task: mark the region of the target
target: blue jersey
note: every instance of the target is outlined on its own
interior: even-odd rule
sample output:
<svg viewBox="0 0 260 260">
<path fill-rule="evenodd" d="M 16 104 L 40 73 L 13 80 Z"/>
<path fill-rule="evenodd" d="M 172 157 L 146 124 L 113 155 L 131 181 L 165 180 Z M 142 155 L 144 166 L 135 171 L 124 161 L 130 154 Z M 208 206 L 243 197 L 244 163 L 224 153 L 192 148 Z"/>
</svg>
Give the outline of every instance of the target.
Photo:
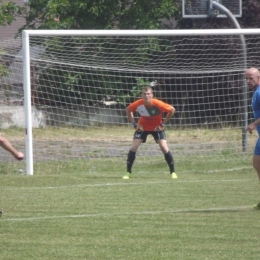
<svg viewBox="0 0 260 260">
<path fill-rule="evenodd" d="M 256 121 L 259 117 L 260 119 L 260 85 L 259 85 L 253 94 L 252 99 L 252 106 L 254 118 Z M 259 136 L 260 136 L 260 126 L 259 124 L 256 128 L 257 131 Z"/>
</svg>

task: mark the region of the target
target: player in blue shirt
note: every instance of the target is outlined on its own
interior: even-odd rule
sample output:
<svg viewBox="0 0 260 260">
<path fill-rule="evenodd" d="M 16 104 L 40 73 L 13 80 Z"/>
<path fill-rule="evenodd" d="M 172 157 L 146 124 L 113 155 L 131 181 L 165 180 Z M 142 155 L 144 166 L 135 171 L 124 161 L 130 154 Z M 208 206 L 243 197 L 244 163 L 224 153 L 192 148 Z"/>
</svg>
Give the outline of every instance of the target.
<svg viewBox="0 0 260 260">
<path fill-rule="evenodd" d="M 253 166 L 256 171 L 258 175 L 259 180 L 260 182 L 260 73 L 258 69 L 252 67 L 247 70 L 245 75 L 247 84 L 249 90 L 253 91 L 252 101 L 252 105 L 253 113 L 255 121 L 252 123 L 248 125 L 246 130 L 251 134 L 252 134 L 253 130 L 256 129 L 258 133 L 258 138 L 255 147 L 253 158 Z M 258 204 L 254 205 L 254 208 L 260 210 L 260 201 Z"/>
</svg>

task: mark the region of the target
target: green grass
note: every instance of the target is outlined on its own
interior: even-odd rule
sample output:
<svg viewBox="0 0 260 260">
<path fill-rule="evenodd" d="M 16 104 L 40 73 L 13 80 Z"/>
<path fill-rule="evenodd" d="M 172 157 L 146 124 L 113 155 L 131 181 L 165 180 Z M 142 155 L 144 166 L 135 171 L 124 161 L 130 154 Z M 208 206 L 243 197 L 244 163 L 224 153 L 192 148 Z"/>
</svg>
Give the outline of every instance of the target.
<svg viewBox="0 0 260 260">
<path fill-rule="evenodd" d="M 70 138 L 70 140 L 90 141 L 92 142 L 98 140 L 115 143 L 113 142 L 117 141 L 121 142 L 127 140 L 128 143 L 132 141 L 133 129 L 131 125 L 125 126 L 115 126 L 107 125 L 109 126 L 97 127 L 57 127 L 33 128 L 32 132 L 34 141 L 44 141 L 48 140 L 49 142 L 53 141 L 62 140 L 65 138 Z M 199 142 L 208 143 L 219 141 L 227 142 L 236 141 L 241 142 L 241 127 L 231 127 L 227 126 L 223 128 L 212 129 L 204 128 L 179 128 L 168 126 L 166 127 L 167 141 L 181 144 L 189 141 L 190 144 Z M 11 140 L 24 139 L 24 129 L 16 127 L 12 127 L 7 129 L 0 129 L 0 134 Z M 252 138 L 254 144 L 257 134 L 253 135 L 249 135 L 249 142 Z"/>
<path fill-rule="evenodd" d="M 4 213 L 0 220 L 0 258 L 5 260 L 52 259 L 152 259 L 202 260 L 239 259 L 243 260 L 260 259 L 259 224 L 260 211 L 253 210 L 251 206 L 260 200 L 259 186 L 256 174 L 252 169 L 250 156 L 229 159 L 227 153 L 221 162 L 207 162 L 195 157 L 176 159 L 176 166 L 179 179 L 170 179 L 167 165 L 163 159 L 150 165 L 143 165 L 137 161 L 132 178 L 126 181 L 121 178 L 125 170 L 125 157 L 108 160 L 69 161 L 65 163 L 53 162 L 43 162 L 35 165 L 35 176 L 23 176 L 16 170 L 24 167 L 23 163 L 1 164 L 0 176 L 1 204 Z M 208 168 L 212 170 L 205 170 L 205 162 Z M 224 170 L 228 166 L 229 170 Z"/>
</svg>

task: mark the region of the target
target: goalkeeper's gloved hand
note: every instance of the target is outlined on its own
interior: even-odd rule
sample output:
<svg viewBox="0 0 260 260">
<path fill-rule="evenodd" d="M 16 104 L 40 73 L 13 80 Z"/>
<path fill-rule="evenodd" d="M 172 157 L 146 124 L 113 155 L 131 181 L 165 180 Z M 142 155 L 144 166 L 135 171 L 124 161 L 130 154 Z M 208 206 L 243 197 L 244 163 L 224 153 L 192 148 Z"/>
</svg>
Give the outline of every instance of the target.
<svg viewBox="0 0 260 260">
<path fill-rule="evenodd" d="M 134 122 L 135 123 L 132 123 L 135 130 L 139 132 L 143 131 L 143 127 L 140 125 Z"/>
<path fill-rule="evenodd" d="M 153 130 L 158 132 L 159 131 L 160 131 L 164 130 L 165 124 L 162 123 Z"/>
</svg>

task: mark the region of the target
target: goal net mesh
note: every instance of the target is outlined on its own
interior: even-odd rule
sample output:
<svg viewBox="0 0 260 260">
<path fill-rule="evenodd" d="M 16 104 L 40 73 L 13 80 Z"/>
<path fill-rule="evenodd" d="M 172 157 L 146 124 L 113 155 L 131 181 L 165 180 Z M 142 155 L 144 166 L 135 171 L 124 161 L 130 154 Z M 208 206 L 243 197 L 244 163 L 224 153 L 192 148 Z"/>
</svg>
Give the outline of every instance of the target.
<svg viewBox="0 0 260 260">
<path fill-rule="evenodd" d="M 176 112 L 166 127 L 166 134 L 169 148 L 174 157 L 177 168 L 193 160 L 205 162 L 205 170 L 210 161 L 221 167 L 221 161 L 226 160 L 235 161 L 252 154 L 256 136 L 249 136 L 246 147 L 243 147 L 242 132 L 245 116 L 247 109 L 249 121 L 253 119 L 250 104 L 250 94 L 243 95 L 245 66 L 260 66 L 258 57 L 260 40 L 258 35 L 246 35 L 247 59 L 245 65 L 240 36 L 236 35 L 225 36 L 220 34 L 203 36 L 50 36 L 30 36 L 30 59 L 33 126 L 33 152 L 34 162 L 49 161 L 66 161 L 78 159 L 86 160 L 103 159 L 120 161 L 124 169 L 127 155 L 130 148 L 134 131 L 126 116 L 125 109 L 134 100 L 141 98 L 141 88 L 151 84 L 155 97 L 175 106 Z M 164 162 L 166 172 L 168 167 L 158 146 L 150 136 L 145 144 L 140 145 L 135 164 L 147 165 L 153 163 Z M 17 66 L 22 66 L 22 56 L 20 51 L 9 55 Z M 8 85 L 13 72 L 11 72 L 2 79 Z M 136 122 L 139 115 L 135 114 Z"/>
</svg>

